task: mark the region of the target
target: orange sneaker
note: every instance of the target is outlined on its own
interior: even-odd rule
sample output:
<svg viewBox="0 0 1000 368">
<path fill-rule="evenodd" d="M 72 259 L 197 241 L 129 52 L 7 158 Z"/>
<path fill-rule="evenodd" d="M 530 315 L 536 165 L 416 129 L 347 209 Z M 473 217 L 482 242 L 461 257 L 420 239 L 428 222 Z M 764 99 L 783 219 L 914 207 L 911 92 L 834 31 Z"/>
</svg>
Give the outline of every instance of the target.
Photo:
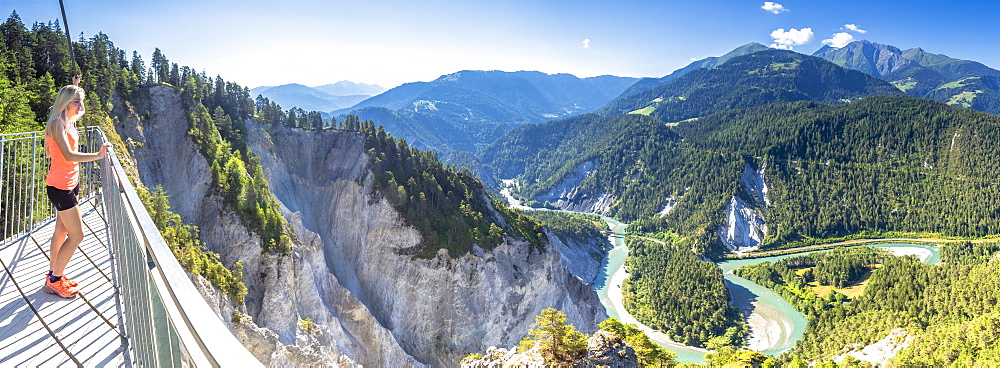
<svg viewBox="0 0 1000 368">
<path fill-rule="evenodd" d="M 55 294 L 63 298 L 72 298 L 76 296 L 79 291 L 77 287 L 70 284 L 71 281 L 67 280 L 65 277 L 61 278 L 55 282 L 50 282 L 50 278 L 46 277 L 46 282 L 43 288 L 44 291 L 51 294 Z"/>
<path fill-rule="evenodd" d="M 77 287 L 79 284 L 75 281 L 68 278 L 68 277 L 64 275 L 60 277 L 62 278 L 62 279 L 69 283 L 69 285 L 73 287 Z M 52 276 L 52 271 L 50 271 L 46 274 L 47 280 Z"/>
<path fill-rule="evenodd" d="M 66 276 L 64 274 L 61 279 L 63 280 L 71 286 L 74 287 L 78 287 L 79 283 L 75 281 L 70 279 Z"/>
</svg>

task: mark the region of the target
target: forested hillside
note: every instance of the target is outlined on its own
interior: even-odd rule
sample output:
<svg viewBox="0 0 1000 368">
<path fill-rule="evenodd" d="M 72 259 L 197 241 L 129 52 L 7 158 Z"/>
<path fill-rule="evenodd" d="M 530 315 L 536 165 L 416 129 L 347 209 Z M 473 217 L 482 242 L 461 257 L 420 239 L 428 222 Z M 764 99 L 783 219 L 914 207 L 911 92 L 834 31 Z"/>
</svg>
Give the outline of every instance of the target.
<svg viewBox="0 0 1000 368">
<path fill-rule="evenodd" d="M 694 70 L 667 84 L 617 100 L 598 111 L 604 114 L 639 113 L 651 115 L 665 122 L 673 122 L 710 115 L 717 112 L 763 105 L 776 102 L 808 100 L 830 103 L 841 103 L 867 96 L 901 94 L 899 90 L 886 82 L 869 75 L 839 67 L 829 61 L 785 50 L 767 50 L 733 58 L 715 68 Z"/>
<path fill-rule="evenodd" d="M 900 96 L 867 98 L 851 104 L 834 106 L 810 102 L 785 103 L 721 113 L 670 128 L 649 118 L 633 115 L 602 117 L 588 115 L 519 129 L 505 136 L 480 155 L 503 177 L 518 177 L 523 183 L 521 193 L 528 200 L 559 184 L 580 162 L 597 161 L 596 168 L 579 183 L 579 191 L 593 195 L 608 193 L 617 199 L 610 213 L 627 221 L 637 220 L 637 231 L 675 231 L 705 254 L 719 254 L 717 231 L 728 199 L 741 193 L 738 182 L 744 167 L 760 168 L 764 164 L 770 204 L 764 211 L 771 229 L 764 242 L 764 247 L 782 247 L 829 238 L 887 235 L 892 232 L 927 233 L 964 237 L 983 236 L 1000 232 L 995 195 L 998 163 L 990 162 L 999 155 L 990 139 L 997 134 L 999 117 L 926 100 Z M 655 216 L 670 197 L 678 203 L 666 216 Z"/>
</svg>

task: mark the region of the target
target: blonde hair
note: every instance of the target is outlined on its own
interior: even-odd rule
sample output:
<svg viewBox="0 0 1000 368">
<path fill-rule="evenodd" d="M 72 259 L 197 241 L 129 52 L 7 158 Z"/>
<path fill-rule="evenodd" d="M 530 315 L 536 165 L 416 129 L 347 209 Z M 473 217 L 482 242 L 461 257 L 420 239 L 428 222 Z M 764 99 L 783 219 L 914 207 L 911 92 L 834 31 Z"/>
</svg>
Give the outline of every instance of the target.
<svg viewBox="0 0 1000 368">
<path fill-rule="evenodd" d="M 85 95 L 84 89 L 78 86 L 72 85 L 66 85 L 58 93 L 53 104 L 50 108 L 49 112 L 48 121 L 45 128 L 45 136 L 52 136 L 52 125 L 61 119 L 67 123 L 73 123 L 82 116 L 85 110 L 81 109 L 77 115 L 72 117 L 67 116 L 67 106 L 79 95 L 82 100 Z M 48 156 L 48 151 L 46 148 L 46 156 Z"/>
</svg>

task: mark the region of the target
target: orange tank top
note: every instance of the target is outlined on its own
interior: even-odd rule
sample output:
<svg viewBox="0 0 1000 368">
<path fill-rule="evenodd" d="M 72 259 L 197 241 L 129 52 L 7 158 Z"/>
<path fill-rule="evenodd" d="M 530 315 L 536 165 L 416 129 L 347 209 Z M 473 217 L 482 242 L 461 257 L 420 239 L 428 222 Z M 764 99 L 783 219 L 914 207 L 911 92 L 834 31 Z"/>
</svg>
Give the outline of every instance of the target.
<svg viewBox="0 0 1000 368">
<path fill-rule="evenodd" d="M 77 186 L 79 181 L 79 163 L 66 160 L 53 138 L 47 135 L 45 135 L 46 148 L 51 159 L 50 168 L 46 177 L 46 185 L 65 190 L 71 190 Z M 70 149 L 74 150 L 78 150 L 77 144 L 79 136 L 75 126 L 71 127 L 66 126 L 66 123 L 60 120 L 64 125 L 68 144 Z"/>
</svg>

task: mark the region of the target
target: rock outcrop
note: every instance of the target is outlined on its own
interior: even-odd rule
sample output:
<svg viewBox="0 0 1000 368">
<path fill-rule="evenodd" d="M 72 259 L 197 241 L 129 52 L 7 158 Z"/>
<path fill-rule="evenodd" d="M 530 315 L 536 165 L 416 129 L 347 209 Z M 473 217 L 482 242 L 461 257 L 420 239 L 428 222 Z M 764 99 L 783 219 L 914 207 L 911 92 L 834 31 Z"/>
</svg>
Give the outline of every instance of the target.
<svg viewBox="0 0 1000 368">
<path fill-rule="evenodd" d="M 767 195 L 768 189 L 764 177 L 765 164 L 758 171 L 746 164 L 740 179 L 741 193 L 732 197 L 726 211 L 726 215 L 718 231 L 719 238 L 729 251 L 740 253 L 757 249 L 767 234 L 768 228 L 765 218 L 764 208 L 771 203 Z"/>
<path fill-rule="evenodd" d="M 892 366 L 891 361 L 900 351 L 910 346 L 914 340 L 914 336 L 904 329 L 900 328 L 895 328 L 886 337 L 870 345 L 862 347 L 855 345 L 855 349 L 845 354 L 833 357 L 833 361 L 840 364 L 849 356 L 877 367 L 885 367 Z"/>
<path fill-rule="evenodd" d="M 562 258 L 562 264 L 565 265 L 570 273 L 583 283 L 591 286 L 601 271 L 601 265 L 608 252 L 603 247 L 608 243 L 606 238 L 597 238 L 580 241 L 568 238 L 564 239 L 560 238 L 554 234 L 548 232 L 548 237 L 550 244 L 554 246 Z"/>
<path fill-rule="evenodd" d="M 565 176 L 562 183 L 553 188 L 547 193 L 537 197 L 533 200 L 551 203 L 557 207 L 564 210 L 599 214 L 604 215 L 608 214 L 611 206 L 614 202 L 614 197 L 606 193 L 602 193 L 596 196 L 591 196 L 579 190 L 579 186 L 592 172 L 598 164 L 597 160 L 592 160 L 580 164 L 570 173 Z"/>
<path fill-rule="evenodd" d="M 638 360 L 634 349 L 628 345 L 616 334 L 604 331 L 596 331 L 588 340 L 586 356 L 574 362 L 572 366 L 582 368 L 638 368 Z M 515 348 L 506 349 L 492 346 L 480 357 L 471 357 L 464 359 L 461 363 L 461 368 L 502 368 L 507 367 L 530 368 L 540 368 L 547 367 L 537 345 L 535 347 L 522 353 L 517 353 Z"/>
</svg>

